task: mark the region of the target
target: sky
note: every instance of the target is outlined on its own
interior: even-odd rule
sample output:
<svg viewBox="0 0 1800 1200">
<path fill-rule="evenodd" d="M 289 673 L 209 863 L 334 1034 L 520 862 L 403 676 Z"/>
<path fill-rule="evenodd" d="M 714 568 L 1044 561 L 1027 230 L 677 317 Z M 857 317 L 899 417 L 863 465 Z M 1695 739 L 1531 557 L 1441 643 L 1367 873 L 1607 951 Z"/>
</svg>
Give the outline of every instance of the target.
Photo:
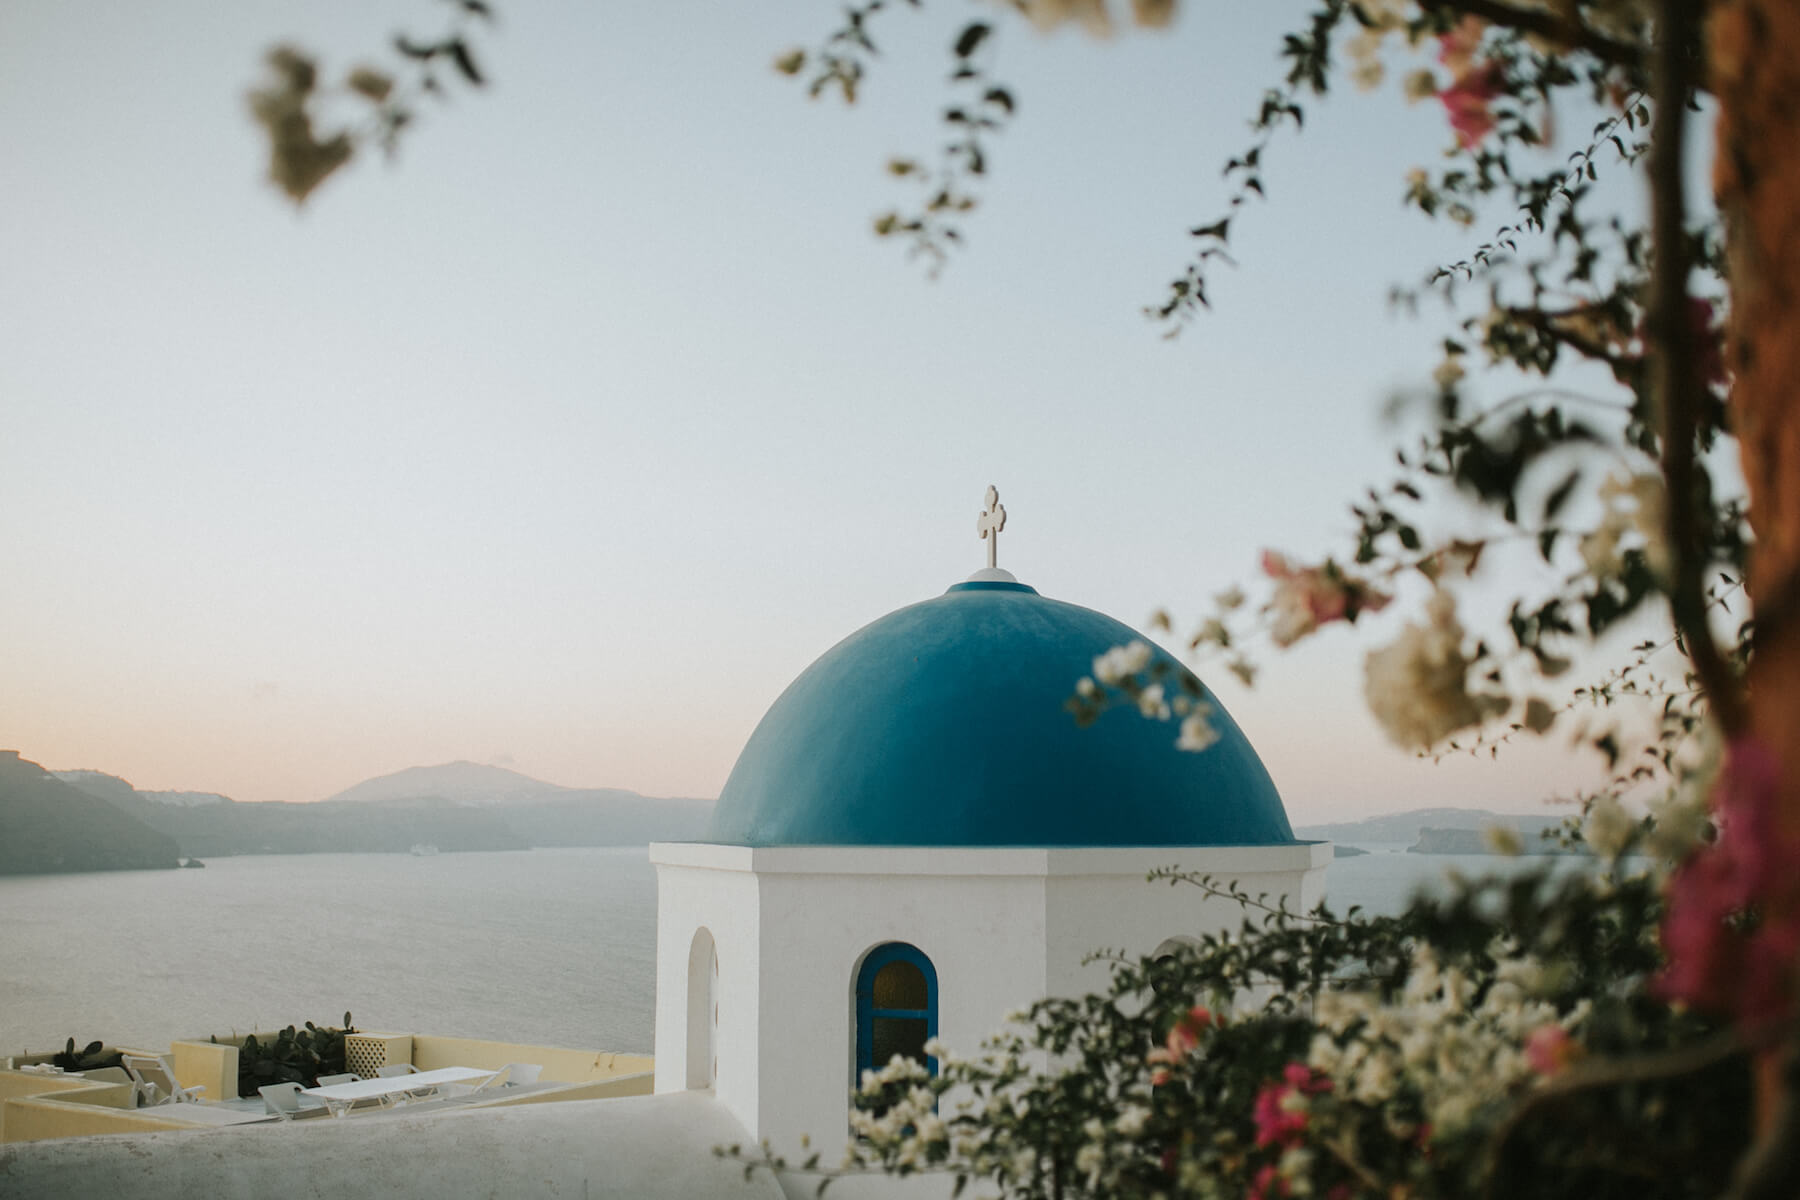
<svg viewBox="0 0 1800 1200">
<path fill-rule="evenodd" d="M 0 19 L 0 559 L 0 743 L 54 769 L 100 768 L 143 787 L 219 791 L 245 801 L 307 801 L 408 766 L 469 758 L 563 784 L 712 798 L 765 708 L 811 660 L 862 624 L 941 590 L 986 563 L 974 521 L 991 482 L 1009 511 L 999 562 L 1042 592 L 1141 624 L 1158 608 L 1197 618 L 1213 593 L 1252 577 L 1265 546 L 1312 558 L 1343 546 L 1350 500 L 1387 477 L 1397 430 L 1379 415 L 1390 392 L 1428 381 L 1445 322 L 1390 313 L 1387 289 L 1468 252 L 1505 214 L 1463 231 L 1402 210 L 1403 174 L 1450 144 L 1440 108 L 1345 89 L 1269 153 L 1268 192 L 1233 228 L 1238 268 L 1213 280 L 1214 310 L 1173 342 L 1141 314 L 1185 261 L 1188 229 L 1224 212 L 1223 162 L 1249 144 L 1246 119 L 1281 70 L 1275 51 L 1301 5 L 1188 6 L 1173 31 L 1096 40 L 1001 19 L 994 68 L 1020 100 L 960 252 L 936 280 L 870 231 L 873 214 L 911 197 L 881 169 L 888 155 L 936 149 L 950 38 L 979 7 L 945 2 L 884 17 L 880 57 L 857 106 L 812 101 L 771 62 L 832 29 L 839 5 L 508 3 L 475 46 L 492 85 L 429 107 L 392 162 L 366 154 L 296 211 L 265 180 L 266 151 L 242 98 L 279 40 L 321 55 L 329 75 L 380 57 L 393 30 L 436 31 L 445 10 L 426 0 L 267 2 L 11 0 Z M 1254 691 L 1203 665 L 1202 673 L 1261 752 L 1296 821 L 1339 819 L 1437 803 L 1524 810 L 1592 773 L 1555 743 L 1484 762 L 1422 763 L 1387 745 L 1361 702 L 1361 657 L 1406 619 L 1399 604 L 1365 629 L 1332 631 L 1266 661 Z"/>
</svg>

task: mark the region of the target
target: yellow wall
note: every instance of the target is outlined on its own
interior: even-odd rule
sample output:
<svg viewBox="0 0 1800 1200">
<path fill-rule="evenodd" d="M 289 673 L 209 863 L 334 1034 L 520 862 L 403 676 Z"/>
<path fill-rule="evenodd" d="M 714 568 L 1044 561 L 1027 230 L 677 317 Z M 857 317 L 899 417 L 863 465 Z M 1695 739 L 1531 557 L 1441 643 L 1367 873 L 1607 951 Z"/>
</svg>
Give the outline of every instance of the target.
<svg viewBox="0 0 1800 1200">
<path fill-rule="evenodd" d="M 12 1071 L 0 1072 L 0 1143 L 113 1132 L 122 1132 L 183 1127 L 151 1117 L 138 1117 L 135 1108 L 135 1090 L 129 1082 L 111 1082 L 116 1076 L 109 1072 L 108 1077 L 48 1076 Z"/>
<path fill-rule="evenodd" d="M 93 1103 L 73 1103 L 77 1093 L 60 1097 L 42 1096 L 8 1099 L 0 1107 L 5 1111 L 0 1141 L 6 1143 L 100 1134 L 145 1132 L 195 1127 L 150 1116 L 154 1109 L 138 1110 Z M 130 1094 L 130 1085 L 102 1085 Z"/>
<path fill-rule="evenodd" d="M 8 1100 L 19 1098 L 85 1088 L 92 1086 L 84 1079 L 67 1076 L 49 1076 L 9 1070 L 0 1072 L 0 1143 L 7 1140 L 5 1114 Z"/>
<path fill-rule="evenodd" d="M 423 1071 L 452 1066 L 463 1066 L 496 1070 L 512 1062 L 535 1063 L 543 1068 L 539 1081 L 583 1082 L 651 1071 L 653 1063 L 651 1056 L 552 1048 L 540 1046 L 413 1034 L 412 1040 L 412 1065 Z"/>
<path fill-rule="evenodd" d="M 170 1047 L 169 1060 L 175 1078 L 184 1087 L 203 1086 L 202 1100 L 211 1102 L 238 1098 L 239 1049 L 236 1045 L 218 1044 L 197 1040 L 172 1042 Z"/>
</svg>

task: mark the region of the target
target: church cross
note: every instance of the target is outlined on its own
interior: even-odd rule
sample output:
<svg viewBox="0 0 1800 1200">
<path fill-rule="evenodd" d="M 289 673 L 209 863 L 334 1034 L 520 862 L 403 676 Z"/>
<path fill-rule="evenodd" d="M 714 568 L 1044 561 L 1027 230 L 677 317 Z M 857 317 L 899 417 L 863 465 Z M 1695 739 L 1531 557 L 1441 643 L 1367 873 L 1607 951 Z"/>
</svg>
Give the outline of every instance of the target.
<svg viewBox="0 0 1800 1200">
<path fill-rule="evenodd" d="M 988 567 L 992 569 L 997 567 L 997 548 L 998 536 L 1004 527 L 1006 519 L 1006 510 L 999 502 L 999 495 L 996 488 L 991 485 L 986 489 L 984 510 L 978 518 L 977 527 L 979 536 L 988 542 Z"/>
</svg>

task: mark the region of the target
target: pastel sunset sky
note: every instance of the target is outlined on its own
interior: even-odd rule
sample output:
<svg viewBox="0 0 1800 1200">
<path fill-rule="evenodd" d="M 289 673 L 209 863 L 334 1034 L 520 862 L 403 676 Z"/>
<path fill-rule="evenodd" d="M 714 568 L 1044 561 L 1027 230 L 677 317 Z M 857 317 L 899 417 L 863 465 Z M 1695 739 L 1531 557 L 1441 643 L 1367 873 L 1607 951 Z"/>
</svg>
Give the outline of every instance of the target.
<svg viewBox="0 0 1800 1200">
<path fill-rule="evenodd" d="M 810 101 L 771 61 L 833 28 L 836 0 L 784 4 L 508 2 L 475 44 L 492 86 L 430 106 L 391 164 L 368 154 L 296 211 L 264 179 L 266 149 L 243 103 L 269 45 L 287 39 L 341 71 L 383 51 L 393 30 L 436 31 L 444 10 L 428 0 L 109 3 L 102 0 L 13 0 L 0 17 L 0 155 L 8 178 L 0 241 L 0 744 L 53 768 L 102 768 L 146 788 L 217 790 L 244 801 L 319 799 L 372 775 L 456 758 L 495 763 L 563 784 L 714 797 L 762 711 L 797 673 L 842 636 L 985 565 L 974 519 L 991 482 L 1010 511 L 999 562 L 1044 593 L 1142 624 L 1159 606 L 1191 619 L 1273 546 L 1309 560 L 1343 547 L 1350 500 L 1390 476 L 1391 445 L 1410 434 L 1379 415 L 1392 391 L 1428 384 L 1445 320 L 1391 314 L 1387 291 L 1471 250 L 1504 213 L 1464 231 L 1402 210 L 1403 174 L 1451 144 L 1441 108 L 1384 90 L 1334 94 L 1270 152 L 1267 201 L 1245 211 L 1210 314 L 1173 342 L 1141 314 L 1185 261 L 1188 229 L 1224 211 L 1223 163 L 1238 151 L 1299 4 L 1189 5 L 1172 31 L 1095 40 L 1002 18 L 995 69 L 1020 98 L 962 252 L 936 280 L 870 231 L 872 215 L 911 196 L 881 168 L 888 155 L 936 150 L 950 38 L 976 6 L 950 0 L 883 18 L 882 56 L 857 107 Z M 1264 757 L 1296 820 L 1325 820 L 1444 802 L 1522 810 L 1588 776 L 1558 741 L 1500 762 L 1421 763 L 1387 745 L 1361 703 L 1361 657 L 1408 617 L 1400 603 L 1365 628 L 1328 631 L 1266 665 L 1255 690 L 1200 667 Z"/>
</svg>

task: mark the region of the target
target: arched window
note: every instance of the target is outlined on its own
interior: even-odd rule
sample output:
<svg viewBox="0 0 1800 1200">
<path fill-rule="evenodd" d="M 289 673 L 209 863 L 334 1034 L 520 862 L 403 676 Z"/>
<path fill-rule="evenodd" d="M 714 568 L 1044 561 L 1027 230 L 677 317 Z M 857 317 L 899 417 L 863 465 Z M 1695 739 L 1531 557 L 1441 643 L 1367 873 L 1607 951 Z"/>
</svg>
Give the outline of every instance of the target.
<svg viewBox="0 0 1800 1200">
<path fill-rule="evenodd" d="M 1149 975 L 1149 982 L 1153 992 L 1165 1000 L 1185 994 L 1188 989 L 1183 981 L 1177 964 L 1179 959 L 1200 945 L 1199 939 L 1188 935 L 1176 935 L 1161 942 L 1151 953 L 1152 965 Z"/>
<path fill-rule="evenodd" d="M 690 1089 L 714 1088 L 717 1078 L 717 1044 L 719 1016 L 718 960 L 714 940 L 708 928 L 702 927 L 695 932 L 690 947 L 687 980 L 687 1003 L 686 1086 Z"/>
<path fill-rule="evenodd" d="M 888 943 L 877 947 L 866 956 L 858 974 L 856 988 L 856 1078 L 863 1070 L 885 1066 L 896 1054 L 923 1062 L 934 1075 L 938 1063 L 924 1053 L 925 1043 L 937 1035 L 937 977 L 931 961 L 918 948 L 902 943 Z"/>
</svg>

